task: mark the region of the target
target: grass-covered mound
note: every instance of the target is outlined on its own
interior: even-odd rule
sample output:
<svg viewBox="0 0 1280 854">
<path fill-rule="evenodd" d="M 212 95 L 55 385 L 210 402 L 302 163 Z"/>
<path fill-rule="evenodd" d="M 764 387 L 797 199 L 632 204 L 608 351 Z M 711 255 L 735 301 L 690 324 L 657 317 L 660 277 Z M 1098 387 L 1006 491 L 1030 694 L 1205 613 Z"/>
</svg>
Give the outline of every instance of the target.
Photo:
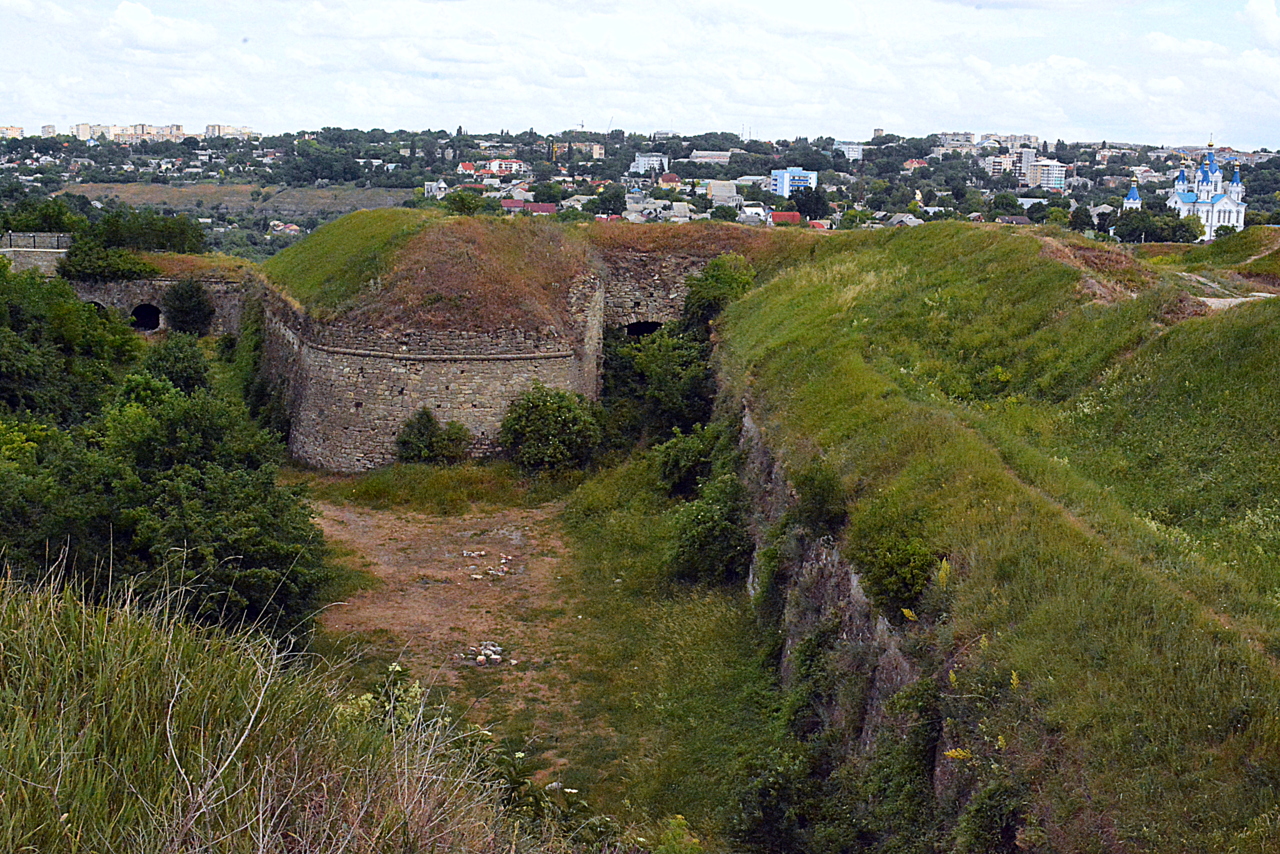
<svg viewBox="0 0 1280 854">
<path fill-rule="evenodd" d="M 534 330 L 567 325 L 569 284 L 591 274 L 602 274 L 610 263 L 626 256 L 687 256 L 707 260 L 727 252 L 742 253 L 764 270 L 809 257 L 820 237 L 795 230 L 769 231 L 719 223 L 676 225 L 635 225 L 628 223 L 593 223 L 582 226 L 565 225 L 538 218 L 440 217 L 438 213 L 404 209 L 360 211 L 328 224 L 263 264 L 270 279 L 314 316 L 347 320 L 390 329 L 443 328 L 483 331 L 504 327 Z"/>
<path fill-rule="evenodd" d="M 73 852 L 357 852 L 410 851 L 507 852 L 531 848 L 501 815 L 497 778 L 483 769 L 481 741 L 409 702 L 411 692 L 399 692 L 400 706 L 374 698 L 343 702 L 335 679 L 309 664 L 278 654 L 267 641 L 228 637 L 136 608 L 89 608 L 71 593 L 35 592 L 9 583 L 0 589 L 0 763 L 6 777 L 0 802 L 0 848 L 6 851 Z"/>
<path fill-rule="evenodd" d="M 897 625 L 920 679 L 884 708 L 891 725 L 876 745 L 850 755 L 830 745 L 858 743 L 859 702 L 806 739 L 823 786 L 794 802 L 840 806 L 811 825 L 787 825 L 804 850 L 826 851 L 832 837 L 854 839 L 875 851 L 1133 851 L 1274 850 L 1280 803 L 1280 682 L 1271 640 L 1280 618 L 1267 599 L 1278 585 L 1273 560 L 1246 565 L 1195 530 L 1174 527 L 1186 514 L 1144 518 L 1158 504 L 1195 503 L 1198 485 L 1208 516 L 1226 513 L 1238 551 L 1274 549 L 1275 514 L 1257 510 L 1270 479 L 1267 426 L 1280 416 L 1260 365 L 1275 327 L 1270 304 L 1175 325 L 1182 295 L 1153 275 L 1142 289 L 1124 272 L 1102 284 L 1133 290 L 1131 299 L 1098 300 L 1088 282 L 1109 275 L 1052 261 L 1035 236 L 943 224 L 863 237 L 824 259 L 784 274 L 728 309 L 722 325 L 721 376 L 732 394 L 749 400 L 767 438 L 793 473 L 818 456 L 836 472 L 848 497 L 848 521 L 839 543 L 880 613 Z M 801 640 L 810 682 L 858 680 L 841 662 L 857 658 L 857 642 L 818 634 Z"/>
<path fill-rule="evenodd" d="M 263 265 L 264 272 L 291 297 L 308 309 L 319 314 L 332 314 L 347 308 L 369 283 L 384 274 L 393 252 L 432 218 L 428 212 L 401 208 L 388 208 L 355 212 L 323 226 L 303 240 L 276 254 Z"/>
</svg>

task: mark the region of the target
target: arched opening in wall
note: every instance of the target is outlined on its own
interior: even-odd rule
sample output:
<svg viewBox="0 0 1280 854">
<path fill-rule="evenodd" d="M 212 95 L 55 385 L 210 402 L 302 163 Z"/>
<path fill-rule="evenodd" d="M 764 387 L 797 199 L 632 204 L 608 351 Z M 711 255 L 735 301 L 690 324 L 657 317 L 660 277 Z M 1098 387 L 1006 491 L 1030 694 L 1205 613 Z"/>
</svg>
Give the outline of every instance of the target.
<svg viewBox="0 0 1280 854">
<path fill-rule="evenodd" d="M 103 304 L 92 300 L 87 303 L 100 315 L 106 315 L 110 310 Z"/>
<path fill-rule="evenodd" d="M 652 321 L 640 321 L 627 324 L 625 328 L 626 332 L 629 337 L 639 337 L 652 334 L 660 329 L 663 324 Z"/>
<path fill-rule="evenodd" d="M 143 304 L 136 307 L 131 314 L 131 327 L 141 331 L 156 331 L 160 325 L 161 312 L 159 308 L 150 304 Z"/>
</svg>

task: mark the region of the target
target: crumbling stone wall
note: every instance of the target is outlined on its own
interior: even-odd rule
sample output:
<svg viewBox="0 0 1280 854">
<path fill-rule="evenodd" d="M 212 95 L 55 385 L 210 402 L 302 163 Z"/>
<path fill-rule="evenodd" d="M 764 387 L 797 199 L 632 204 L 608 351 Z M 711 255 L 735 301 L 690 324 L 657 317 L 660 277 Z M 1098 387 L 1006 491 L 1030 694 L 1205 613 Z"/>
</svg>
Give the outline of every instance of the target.
<svg viewBox="0 0 1280 854">
<path fill-rule="evenodd" d="M 605 293 L 605 325 L 611 327 L 640 322 L 665 323 L 679 318 L 687 294 L 686 277 L 701 271 L 711 258 L 674 254 L 647 253 L 631 250 L 622 250 L 610 253 L 605 262 L 609 271 L 609 278 Z"/>
<path fill-rule="evenodd" d="M 440 422 L 459 421 L 475 436 L 477 454 L 492 450 L 508 404 L 536 382 L 593 396 L 596 390 L 603 312 L 598 279 L 579 284 L 584 290 L 582 320 L 574 329 L 537 332 L 507 328 L 484 333 L 419 330 L 397 333 L 315 321 L 272 290 L 264 296 L 264 368 L 273 376 L 283 380 L 287 408 L 292 420 L 289 448 L 292 455 L 311 465 L 348 473 L 390 463 L 395 457 L 395 437 L 406 420 L 421 408 L 430 408 Z"/>
<path fill-rule="evenodd" d="M 159 278 L 147 280 L 100 283 L 72 282 L 79 299 L 119 311 L 128 316 L 141 305 L 151 305 L 161 309 L 160 329 L 168 328 L 167 320 L 164 316 L 162 304 L 165 292 L 179 280 Z M 243 282 L 211 279 L 201 281 L 216 308 L 210 334 L 236 334 L 239 330 L 244 294 Z"/>
</svg>

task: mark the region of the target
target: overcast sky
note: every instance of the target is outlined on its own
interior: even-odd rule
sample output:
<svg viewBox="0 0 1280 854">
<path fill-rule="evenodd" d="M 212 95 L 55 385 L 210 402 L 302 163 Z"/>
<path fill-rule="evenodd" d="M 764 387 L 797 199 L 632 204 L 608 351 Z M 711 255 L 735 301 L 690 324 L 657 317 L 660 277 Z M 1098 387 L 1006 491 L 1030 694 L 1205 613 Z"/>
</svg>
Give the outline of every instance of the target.
<svg viewBox="0 0 1280 854">
<path fill-rule="evenodd" d="M 540 131 L 625 129 L 630 132 L 728 130 L 764 139 L 830 135 L 842 140 L 866 140 L 874 127 L 911 137 L 949 130 L 1036 134 L 1048 140 L 1112 140 L 1188 146 L 1213 140 L 1242 149 L 1280 147 L 1280 21 L 1276 0 L 816 0 L 799 4 L 766 0 L 387 0 L 288 2 L 269 0 L 79 2 L 75 0 L 0 0 L 0 123 L 38 133 L 41 125 L 177 123 L 198 132 L 208 123 L 243 125 L 268 133 L 327 127 Z"/>
</svg>

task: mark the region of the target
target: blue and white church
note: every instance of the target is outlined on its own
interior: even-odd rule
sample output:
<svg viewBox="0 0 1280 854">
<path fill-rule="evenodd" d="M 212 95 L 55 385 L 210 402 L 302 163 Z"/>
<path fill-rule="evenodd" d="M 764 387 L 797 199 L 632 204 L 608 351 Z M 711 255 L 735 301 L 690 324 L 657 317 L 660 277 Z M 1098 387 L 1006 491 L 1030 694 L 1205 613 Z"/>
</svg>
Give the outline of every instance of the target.
<svg viewBox="0 0 1280 854">
<path fill-rule="evenodd" d="M 1205 239 L 1211 239 L 1220 226 L 1230 226 L 1243 231 L 1246 206 L 1243 200 L 1245 191 L 1242 183 L 1238 163 L 1230 181 L 1226 183 L 1224 173 L 1218 163 L 1212 142 L 1210 142 L 1207 155 L 1198 168 L 1192 168 L 1193 179 L 1188 178 L 1186 165 L 1179 173 L 1166 203 L 1182 217 L 1193 215 L 1198 216 L 1205 225 Z"/>
</svg>

